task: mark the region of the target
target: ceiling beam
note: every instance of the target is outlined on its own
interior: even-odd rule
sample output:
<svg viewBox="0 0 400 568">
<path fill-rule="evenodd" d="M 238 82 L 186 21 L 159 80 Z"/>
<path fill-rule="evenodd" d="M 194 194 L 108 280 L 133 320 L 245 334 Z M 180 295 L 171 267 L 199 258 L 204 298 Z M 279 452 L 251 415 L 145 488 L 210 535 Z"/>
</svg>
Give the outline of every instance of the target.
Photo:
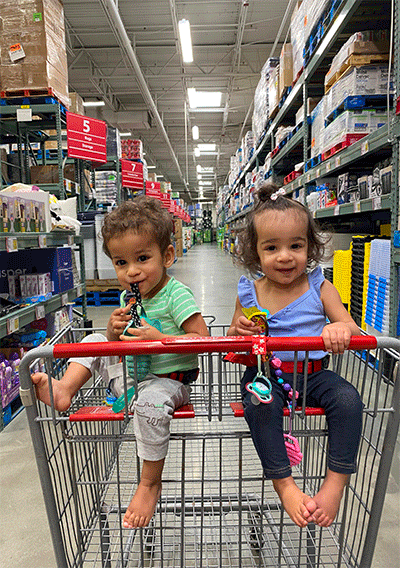
<svg viewBox="0 0 400 568">
<path fill-rule="evenodd" d="M 113 32 L 129 65 L 133 70 L 142 95 L 162 135 L 169 150 L 173 163 L 177 170 L 186 192 L 190 194 L 187 182 L 183 175 L 179 163 L 156 105 L 153 99 L 146 81 L 143 75 L 137 58 L 126 31 L 117 7 L 113 0 L 99 0 L 107 17 Z"/>
</svg>

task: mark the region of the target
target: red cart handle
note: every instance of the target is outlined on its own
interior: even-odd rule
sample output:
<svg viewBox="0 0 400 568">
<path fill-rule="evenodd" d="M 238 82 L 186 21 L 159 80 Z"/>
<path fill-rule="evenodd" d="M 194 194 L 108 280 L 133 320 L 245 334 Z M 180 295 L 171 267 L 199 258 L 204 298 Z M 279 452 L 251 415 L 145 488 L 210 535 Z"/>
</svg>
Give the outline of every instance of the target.
<svg viewBox="0 0 400 568">
<path fill-rule="evenodd" d="M 160 341 L 151 341 L 113 342 L 58 344 L 54 346 L 53 354 L 54 358 L 60 358 L 90 356 L 110 356 L 177 353 L 205 353 L 218 352 L 222 353 L 231 352 L 251 352 L 253 343 L 252 336 L 232 336 L 230 337 L 197 337 L 167 338 Z M 268 351 L 325 351 L 323 337 L 266 337 L 266 343 Z M 377 347 L 377 340 L 375 336 L 352 336 L 348 349 L 356 350 L 367 349 L 373 349 Z"/>
</svg>

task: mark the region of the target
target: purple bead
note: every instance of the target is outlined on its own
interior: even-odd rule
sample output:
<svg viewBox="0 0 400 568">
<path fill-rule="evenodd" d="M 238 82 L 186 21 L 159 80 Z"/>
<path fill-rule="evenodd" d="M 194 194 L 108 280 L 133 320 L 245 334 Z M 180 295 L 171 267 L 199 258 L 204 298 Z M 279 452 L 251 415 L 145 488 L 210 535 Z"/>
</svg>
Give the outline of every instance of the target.
<svg viewBox="0 0 400 568">
<path fill-rule="evenodd" d="M 288 392 L 291 390 L 291 385 L 287 383 L 286 382 L 283 386 L 283 389 Z"/>
<path fill-rule="evenodd" d="M 281 377 L 282 375 L 282 371 L 280 369 L 276 369 L 275 372 L 275 373 L 277 377 Z"/>
</svg>

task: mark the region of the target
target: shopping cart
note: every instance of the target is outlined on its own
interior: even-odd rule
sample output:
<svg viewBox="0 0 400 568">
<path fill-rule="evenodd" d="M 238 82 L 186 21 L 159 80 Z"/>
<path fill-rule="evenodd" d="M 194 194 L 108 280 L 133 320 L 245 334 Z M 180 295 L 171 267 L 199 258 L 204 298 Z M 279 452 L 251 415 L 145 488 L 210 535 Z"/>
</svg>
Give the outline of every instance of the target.
<svg viewBox="0 0 400 568">
<path fill-rule="evenodd" d="M 37 348 L 25 354 L 20 367 L 21 395 L 26 407 L 58 568 L 217 567 L 370 567 L 372 559 L 399 426 L 400 384 L 398 377 L 400 341 L 389 338 L 355 337 L 347 353 L 331 358 L 333 367 L 356 386 L 364 402 L 364 419 L 357 474 L 352 475 L 335 522 L 327 529 L 311 524 L 302 529 L 293 523 L 283 510 L 270 482 L 265 480 L 240 405 L 240 379 L 243 369 L 224 360 L 225 352 L 247 352 L 252 350 L 252 338 L 224 338 L 224 326 L 211 326 L 212 337 L 135 343 L 80 344 L 60 343 Z M 128 408 L 117 416 L 104 406 L 105 390 L 100 377 L 79 392 L 68 412 L 61 413 L 36 401 L 30 378 L 31 368 L 46 368 L 51 376 L 60 377 L 64 370 L 66 358 L 84 352 L 94 355 L 174 352 L 189 351 L 199 353 L 202 372 L 193 387 L 190 408 L 176 413 L 176 417 L 195 416 L 184 420 L 172 420 L 170 448 L 163 474 L 163 492 L 150 525 L 144 529 L 123 529 L 121 520 L 136 488 L 140 470 Z M 324 476 L 327 438 L 323 410 L 309 412 L 304 406 L 292 411 L 293 433 L 299 439 L 304 456 L 300 465 L 294 468 L 294 478 L 306 493 L 315 494 Z M 268 338 L 268 349 L 277 352 L 281 350 L 310 351 L 322 348 L 322 338 Z"/>
</svg>

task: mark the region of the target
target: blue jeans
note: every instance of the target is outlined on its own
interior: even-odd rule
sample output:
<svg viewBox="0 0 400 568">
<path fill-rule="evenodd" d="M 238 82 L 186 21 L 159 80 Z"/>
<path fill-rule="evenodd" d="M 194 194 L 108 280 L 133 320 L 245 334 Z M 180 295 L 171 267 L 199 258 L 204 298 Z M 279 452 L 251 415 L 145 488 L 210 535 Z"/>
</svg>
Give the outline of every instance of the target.
<svg viewBox="0 0 400 568">
<path fill-rule="evenodd" d="M 324 407 L 328 428 L 328 446 L 327 467 L 334 472 L 345 474 L 350 474 L 356 472 L 356 460 L 361 434 L 363 405 L 357 390 L 347 381 L 332 371 L 324 369 L 308 375 L 306 405 L 312 407 Z M 279 479 L 289 477 L 292 473 L 284 442 L 283 419 L 283 409 L 287 403 L 287 395 L 273 374 L 271 378 L 273 400 L 269 403 L 261 403 L 255 406 L 251 401 L 251 394 L 245 388 L 246 384 L 252 382 L 257 372 L 257 367 L 248 367 L 241 381 L 241 391 L 245 418 L 248 424 L 255 447 L 260 458 L 266 479 Z M 296 388 L 299 393 L 300 401 L 303 394 L 303 375 L 298 374 Z M 293 374 L 283 373 L 282 377 L 285 383 L 293 384 Z"/>
</svg>

